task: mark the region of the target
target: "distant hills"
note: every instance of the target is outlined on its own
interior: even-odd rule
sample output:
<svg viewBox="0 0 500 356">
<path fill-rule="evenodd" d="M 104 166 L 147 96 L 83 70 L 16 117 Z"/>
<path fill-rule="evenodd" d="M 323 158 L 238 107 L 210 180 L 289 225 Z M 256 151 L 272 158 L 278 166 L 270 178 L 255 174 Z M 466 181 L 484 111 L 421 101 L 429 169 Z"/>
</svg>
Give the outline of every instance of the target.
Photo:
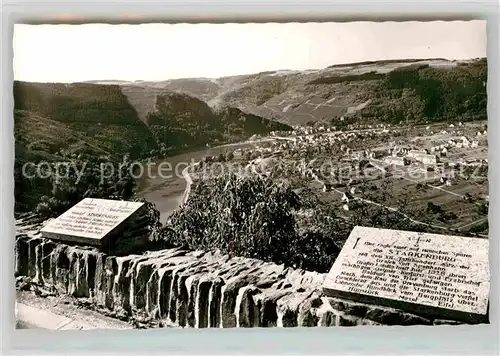
<svg viewBox="0 0 500 356">
<path fill-rule="evenodd" d="M 110 80 L 68 84 L 56 83 L 34 83 L 15 81 L 13 86 L 14 102 L 16 209 L 35 206 L 42 195 L 51 195 L 52 186 L 45 180 L 27 180 L 21 175 L 23 162 L 56 161 L 67 154 L 85 153 L 115 161 L 127 153 L 133 159 L 158 158 L 201 147 L 243 140 L 257 134 L 267 134 L 272 131 L 291 130 L 293 125 L 333 124 L 338 127 L 357 122 L 423 123 L 427 122 L 481 120 L 487 118 L 487 62 L 485 58 L 466 61 L 450 61 L 442 59 L 376 61 L 332 66 L 319 70 L 281 70 L 211 79 L 203 78 L 192 78 L 161 81 L 139 81 L 131 82 Z"/>
<path fill-rule="evenodd" d="M 333 65 L 323 69 L 299 71 L 290 70 L 270 71 L 254 74 L 225 77 L 213 79 L 201 78 L 192 78 L 150 82 L 130 82 L 118 84 L 128 86 L 137 86 L 169 90 L 190 95 L 206 102 L 212 107 L 233 107 L 272 120 L 278 121 L 291 125 L 301 125 L 317 122 L 338 122 L 340 118 L 347 117 L 351 120 L 364 120 L 398 122 L 408 120 L 418 122 L 486 118 L 486 97 L 487 63 L 486 58 L 461 61 L 452 61 L 440 58 L 428 59 L 385 60 Z"/>
<path fill-rule="evenodd" d="M 32 83 L 15 81 L 14 86 L 16 152 L 21 155 L 28 154 L 45 157 L 59 154 L 61 150 L 77 153 L 88 153 L 98 155 L 121 155 L 127 153 L 136 158 L 171 153 L 208 144 L 214 144 L 240 140 L 255 134 L 265 134 L 275 130 L 289 130 L 289 126 L 254 115 L 243 112 L 236 108 L 213 109 L 196 97 L 162 88 L 109 84 L 78 83 L 72 84 L 50 83 Z"/>
<path fill-rule="evenodd" d="M 18 151 L 54 155 L 62 149 L 74 152 L 87 152 L 100 155 L 129 153 L 137 157 L 148 156 L 237 140 L 275 130 L 289 130 L 291 125 L 330 123 L 337 125 L 361 121 L 398 123 L 403 122 L 462 121 L 486 118 L 487 92 L 487 60 L 483 58 L 465 61 L 451 61 L 444 59 L 417 59 L 376 61 L 337 65 L 318 70 L 284 70 L 217 78 L 191 78 L 160 81 L 137 81 L 133 82 L 108 80 L 69 84 L 14 82 L 15 113 L 15 134 Z"/>
</svg>

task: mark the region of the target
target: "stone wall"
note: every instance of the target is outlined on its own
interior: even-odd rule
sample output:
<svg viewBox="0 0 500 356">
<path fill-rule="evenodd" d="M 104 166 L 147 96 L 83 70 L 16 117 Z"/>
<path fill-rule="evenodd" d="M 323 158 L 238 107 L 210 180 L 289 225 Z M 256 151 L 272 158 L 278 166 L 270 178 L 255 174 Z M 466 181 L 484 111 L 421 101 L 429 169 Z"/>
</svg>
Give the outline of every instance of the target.
<svg viewBox="0 0 500 356">
<path fill-rule="evenodd" d="M 120 257 L 106 255 L 91 248 L 70 246 L 41 238 L 36 226 L 24 226 L 20 223 L 16 239 L 16 258 L 15 273 L 19 276 L 30 276 L 36 283 L 55 287 L 59 293 L 88 298 L 98 305 L 118 313 L 125 312 L 130 315 L 146 315 L 174 326 L 203 328 L 210 327 L 262 327 L 386 325 L 442 324 L 447 321 L 432 320 L 393 309 L 361 304 L 324 296 L 321 289 L 324 274 L 286 268 L 282 266 L 253 259 L 233 257 L 215 252 L 190 251 L 179 249 L 170 249 Z"/>
</svg>

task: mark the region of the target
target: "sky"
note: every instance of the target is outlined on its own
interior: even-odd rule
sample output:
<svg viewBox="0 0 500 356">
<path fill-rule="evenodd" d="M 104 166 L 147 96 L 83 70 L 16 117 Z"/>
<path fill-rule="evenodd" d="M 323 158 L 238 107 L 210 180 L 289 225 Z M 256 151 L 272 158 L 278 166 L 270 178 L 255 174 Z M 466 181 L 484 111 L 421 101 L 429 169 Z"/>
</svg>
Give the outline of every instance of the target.
<svg viewBox="0 0 500 356">
<path fill-rule="evenodd" d="M 219 24 L 159 24 L 125 25 L 92 24 L 78 25 L 15 25 L 13 42 L 14 56 L 13 60 L 15 80 L 39 82 L 61 82 L 65 83 L 92 80 L 160 80 L 193 77 L 217 78 L 217 77 L 283 69 L 297 70 L 318 69 L 337 64 L 370 60 L 418 58 L 434 58 L 463 59 L 486 57 L 486 21 L 392 22 L 309 23 Z"/>
</svg>

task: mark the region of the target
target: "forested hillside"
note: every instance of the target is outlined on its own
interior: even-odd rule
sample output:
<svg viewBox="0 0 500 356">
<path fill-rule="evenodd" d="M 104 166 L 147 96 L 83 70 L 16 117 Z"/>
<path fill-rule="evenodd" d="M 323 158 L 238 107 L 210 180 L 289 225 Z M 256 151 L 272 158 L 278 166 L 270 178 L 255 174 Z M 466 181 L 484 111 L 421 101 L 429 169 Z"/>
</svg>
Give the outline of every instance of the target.
<svg viewBox="0 0 500 356">
<path fill-rule="evenodd" d="M 203 96 L 212 107 L 236 107 L 259 116 L 294 125 L 301 125 L 319 122 L 323 123 L 356 122 L 362 120 L 376 122 L 413 122 L 462 121 L 486 118 L 486 107 L 487 97 L 486 88 L 488 67 L 486 58 L 463 61 L 452 61 L 438 58 L 377 61 L 334 65 L 323 69 L 274 71 L 220 78 L 215 79 L 211 82 L 206 79 L 177 79 L 175 88 L 165 82 L 147 83 L 155 88 L 166 87 L 182 93 L 203 92 Z"/>
<path fill-rule="evenodd" d="M 13 88 L 15 105 L 14 116 L 14 133 L 16 145 L 16 162 L 15 166 L 16 186 L 16 204 L 21 209 L 33 207 L 43 195 L 53 196 L 53 184 L 46 179 L 28 178 L 22 176 L 21 171 L 24 163 L 54 162 L 78 159 L 83 162 L 83 156 L 94 158 L 86 161 L 99 164 L 105 161 L 120 163 L 125 155 L 130 160 L 156 159 L 204 146 L 243 140 L 255 134 L 266 134 L 274 130 L 290 130 L 289 126 L 245 113 L 238 109 L 227 108 L 217 113 L 201 100 L 182 93 L 176 93 L 169 90 L 135 87 L 130 90 L 123 86 L 82 83 L 69 84 L 53 83 L 29 83 L 16 81 Z M 123 189 L 109 190 L 113 194 Z M 93 171 L 89 166 L 88 173 Z"/>
<path fill-rule="evenodd" d="M 425 122 L 483 120 L 487 118 L 487 63 L 484 59 L 477 62 L 466 64 L 462 64 L 452 68 L 434 68 L 427 65 L 420 65 L 403 67 L 387 73 L 374 91 L 371 105 L 362 110 L 360 114 L 362 118 L 397 123 L 401 121 L 406 122 Z"/>
</svg>

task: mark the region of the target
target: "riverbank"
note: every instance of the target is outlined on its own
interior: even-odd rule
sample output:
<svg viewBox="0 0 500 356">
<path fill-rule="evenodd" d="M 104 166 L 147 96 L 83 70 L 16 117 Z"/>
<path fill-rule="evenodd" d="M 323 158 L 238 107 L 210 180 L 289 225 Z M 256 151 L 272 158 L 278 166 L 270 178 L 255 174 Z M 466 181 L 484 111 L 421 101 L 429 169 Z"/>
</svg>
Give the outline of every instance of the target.
<svg viewBox="0 0 500 356">
<path fill-rule="evenodd" d="M 192 183 L 193 182 L 188 170 L 193 166 L 189 166 L 184 169 L 182 173 L 183 176 L 186 184 L 186 186 L 181 203 L 181 204 L 185 204 L 187 201 L 189 197 L 190 192 Z"/>
<path fill-rule="evenodd" d="M 207 155 L 215 156 L 233 151 L 239 148 L 251 147 L 264 142 L 270 142 L 282 139 L 289 139 L 284 137 L 266 137 L 255 140 L 247 140 L 242 142 L 230 143 L 195 151 L 187 152 L 153 162 L 151 176 L 145 175 L 137 179 L 137 195 L 145 199 L 154 204 L 160 213 L 160 219 L 162 223 L 166 221 L 171 213 L 178 207 L 187 200 L 191 187 L 192 180 L 188 171 L 192 164 L 199 162 Z M 161 167 L 166 165 L 172 168 L 173 174 L 166 178 L 162 174 Z M 177 168 L 182 167 L 182 169 Z"/>
</svg>

